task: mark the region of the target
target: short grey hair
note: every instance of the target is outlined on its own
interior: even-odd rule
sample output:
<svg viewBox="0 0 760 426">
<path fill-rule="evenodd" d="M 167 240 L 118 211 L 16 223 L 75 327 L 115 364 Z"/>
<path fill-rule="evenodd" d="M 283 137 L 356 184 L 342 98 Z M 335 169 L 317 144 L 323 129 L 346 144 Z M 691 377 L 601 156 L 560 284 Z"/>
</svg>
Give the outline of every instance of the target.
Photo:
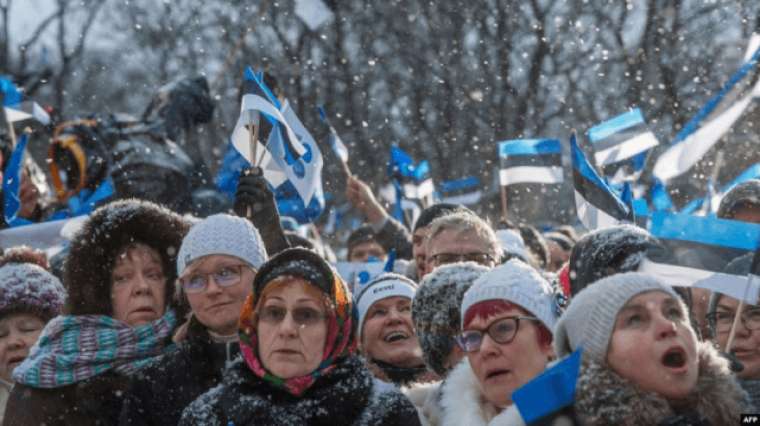
<svg viewBox="0 0 760 426">
<path fill-rule="evenodd" d="M 464 211 L 457 211 L 437 218 L 429 225 L 431 230 L 426 240 L 426 251 L 429 252 L 429 248 L 432 241 L 441 233 L 445 231 L 466 232 L 472 232 L 482 239 L 487 242 L 489 255 L 490 253 L 499 264 L 502 254 L 502 250 L 498 239 L 492 227 L 485 221 L 478 216 L 470 212 Z"/>
</svg>

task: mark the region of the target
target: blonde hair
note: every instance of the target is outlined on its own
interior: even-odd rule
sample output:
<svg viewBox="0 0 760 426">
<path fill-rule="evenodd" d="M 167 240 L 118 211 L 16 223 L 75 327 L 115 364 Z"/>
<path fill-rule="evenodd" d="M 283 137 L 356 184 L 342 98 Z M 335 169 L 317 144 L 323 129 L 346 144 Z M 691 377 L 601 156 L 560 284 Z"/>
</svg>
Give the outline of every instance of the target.
<svg viewBox="0 0 760 426">
<path fill-rule="evenodd" d="M 476 215 L 466 211 L 458 211 L 436 218 L 430 225 L 430 231 L 425 242 L 426 252 L 430 253 L 430 245 L 437 235 L 445 231 L 451 231 L 459 233 L 468 232 L 472 232 L 487 243 L 488 246 L 487 251 L 498 261 L 501 256 L 501 250 L 499 241 L 494 231 L 488 223 Z"/>
</svg>

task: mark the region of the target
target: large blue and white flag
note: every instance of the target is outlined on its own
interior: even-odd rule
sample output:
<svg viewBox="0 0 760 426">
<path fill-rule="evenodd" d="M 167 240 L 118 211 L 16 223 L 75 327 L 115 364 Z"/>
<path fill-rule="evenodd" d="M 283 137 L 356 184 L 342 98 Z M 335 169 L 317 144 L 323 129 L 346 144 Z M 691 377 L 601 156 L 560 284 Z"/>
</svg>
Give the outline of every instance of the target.
<svg viewBox="0 0 760 426">
<path fill-rule="evenodd" d="M 521 183 L 536 183 L 551 184 L 563 182 L 563 172 L 561 156 L 561 146 L 559 140 L 553 139 L 520 139 L 500 142 L 498 146 L 500 163 L 500 185 L 504 186 Z"/>
<path fill-rule="evenodd" d="M 759 296 L 760 280 L 754 287 L 747 289 L 747 275 L 739 277 L 724 272 L 726 267 L 732 260 L 756 251 L 760 240 L 760 224 L 684 214 L 675 214 L 664 212 L 653 212 L 650 222 L 650 232 L 666 249 L 652 248 L 640 265 L 639 271 L 657 276 L 670 285 L 699 287 L 721 292 L 737 299 L 744 299 L 747 303 L 756 304 Z"/>
<path fill-rule="evenodd" d="M 441 202 L 453 204 L 471 205 L 479 203 L 483 194 L 478 177 L 474 176 L 469 176 L 463 178 L 442 182 L 440 186 L 440 198 Z"/>
<path fill-rule="evenodd" d="M 733 75 L 716 96 L 709 100 L 705 105 L 684 127 L 676 136 L 669 149 L 658 158 L 652 173 L 661 180 L 665 181 L 685 173 L 695 164 L 728 132 L 735 123 L 753 103 L 753 99 L 760 94 L 760 80 L 755 81 L 759 73 L 760 48 L 757 48 L 749 60 Z"/>
<path fill-rule="evenodd" d="M 343 163 L 347 163 L 349 158 L 349 153 L 347 148 L 331 123 L 323 107 L 322 106 L 318 106 L 319 115 L 323 123 L 327 125 L 329 132 L 328 141 L 331 148 L 336 155 Z"/>
<path fill-rule="evenodd" d="M 658 145 L 658 140 L 648 127 L 640 110 L 636 108 L 629 111 L 588 129 L 587 135 L 593 149 L 596 163 L 600 168 L 627 160 Z"/>
<path fill-rule="evenodd" d="M 578 146 L 575 133 L 573 133 L 570 140 L 573 171 L 573 180 L 577 215 L 579 219 L 587 229 L 593 230 L 633 221 L 632 213 L 630 209 L 597 173 L 593 168 L 584 154 Z"/>
</svg>

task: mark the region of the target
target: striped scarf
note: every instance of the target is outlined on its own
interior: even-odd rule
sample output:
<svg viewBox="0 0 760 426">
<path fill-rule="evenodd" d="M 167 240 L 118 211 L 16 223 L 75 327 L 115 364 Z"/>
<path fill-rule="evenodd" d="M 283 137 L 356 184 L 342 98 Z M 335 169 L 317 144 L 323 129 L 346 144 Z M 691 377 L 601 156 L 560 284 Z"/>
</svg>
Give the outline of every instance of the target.
<svg viewBox="0 0 760 426">
<path fill-rule="evenodd" d="M 134 327 L 108 316 L 100 315 L 66 315 L 56 317 L 47 324 L 29 355 L 13 372 L 13 379 L 17 382 L 35 388 L 56 388 L 69 385 L 89 379 L 110 370 L 126 375 L 130 374 L 149 362 L 151 358 L 161 354 L 176 323 L 176 314 L 170 309 L 163 317 L 150 323 Z"/>
<path fill-rule="evenodd" d="M 322 360 L 317 369 L 304 376 L 285 379 L 276 376 L 267 370 L 260 361 L 257 346 L 258 337 L 256 331 L 257 320 L 255 309 L 258 299 L 255 292 L 249 295 L 243 307 L 240 318 L 240 349 L 246 363 L 253 373 L 267 382 L 279 388 L 284 389 L 294 396 L 300 396 L 320 377 L 327 375 L 335 368 L 336 362 L 355 353 L 357 347 L 356 334 L 357 312 L 347 287 L 337 274 L 334 274 L 333 287 L 335 309 L 328 313 L 328 330 Z"/>
</svg>

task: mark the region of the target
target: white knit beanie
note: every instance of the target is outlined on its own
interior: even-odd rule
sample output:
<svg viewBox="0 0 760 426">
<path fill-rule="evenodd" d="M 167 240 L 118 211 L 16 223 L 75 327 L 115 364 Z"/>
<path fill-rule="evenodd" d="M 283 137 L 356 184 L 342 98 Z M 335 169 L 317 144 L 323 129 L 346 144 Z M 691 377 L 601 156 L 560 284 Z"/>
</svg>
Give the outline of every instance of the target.
<svg viewBox="0 0 760 426">
<path fill-rule="evenodd" d="M 681 303 L 680 299 L 673 289 L 651 276 L 636 272 L 630 272 L 613 275 L 594 282 L 582 290 L 572 298 L 568 307 L 558 322 L 554 334 L 554 346 L 557 356 L 561 358 L 571 353 L 582 345 L 585 357 L 601 362 L 605 360 L 610 339 L 613 332 L 618 313 L 626 304 L 631 299 L 639 294 L 651 291 L 662 291 L 672 296 Z M 686 308 L 682 307 L 686 313 Z"/>
<path fill-rule="evenodd" d="M 528 262 L 529 256 L 528 251 L 525 245 L 524 240 L 520 234 L 517 231 L 509 229 L 503 229 L 495 231 L 495 233 L 503 251 L 512 256 L 516 256 L 525 262 Z"/>
<path fill-rule="evenodd" d="M 413 300 L 417 287 L 413 281 L 401 275 L 393 273 L 383 273 L 365 285 L 355 298 L 355 303 L 359 315 L 358 330 L 359 342 L 361 339 L 363 324 L 367 313 L 373 304 L 383 299 L 396 296 L 405 297 Z"/>
<path fill-rule="evenodd" d="M 190 230 L 183 240 L 177 258 L 177 276 L 181 275 L 188 265 L 199 258 L 210 255 L 230 255 L 241 259 L 254 268 L 258 270 L 267 259 L 266 249 L 258 231 L 249 220 L 227 214 L 217 214 L 208 217 L 192 226 Z"/>
<path fill-rule="evenodd" d="M 518 305 L 540 320 L 543 325 L 549 330 L 553 330 L 557 317 L 557 313 L 554 295 L 551 285 L 532 267 L 517 259 L 512 259 L 507 262 L 495 268 L 479 277 L 465 294 L 462 302 L 460 322 L 464 328 L 464 319 L 469 309 L 477 303 L 490 300 L 504 300 Z"/>
</svg>

